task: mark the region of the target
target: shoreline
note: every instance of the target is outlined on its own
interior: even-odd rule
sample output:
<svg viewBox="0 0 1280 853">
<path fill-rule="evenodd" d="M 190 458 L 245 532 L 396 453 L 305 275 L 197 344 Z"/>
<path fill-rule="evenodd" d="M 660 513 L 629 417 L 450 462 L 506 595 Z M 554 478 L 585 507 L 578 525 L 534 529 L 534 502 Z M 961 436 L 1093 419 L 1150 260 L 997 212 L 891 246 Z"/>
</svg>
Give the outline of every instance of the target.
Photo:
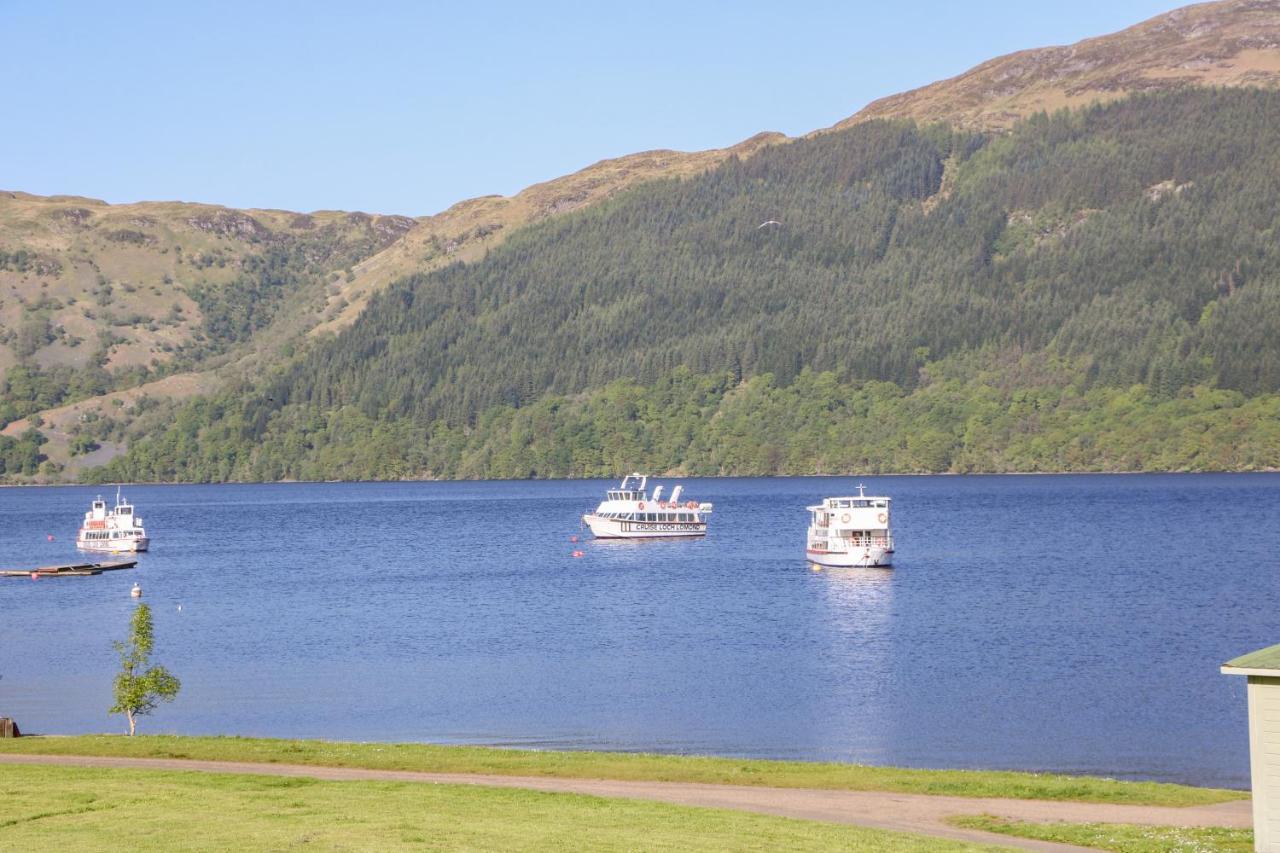
<svg viewBox="0 0 1280 853">
<path fill-rule="evenodd" d="M 692 475 L 665 472 L 649 475 L 654 479 L 680 479 L 690 481 L 715 480 L 788 479 L 848 479 L 944 477 L 953 478 L 1005 477 L 1128 476 L 1262 476 L 1280 474 L 1280 467 L 1257 470 L 1186 471 L 1147 471 L 1125 470 L 1091 471 L 923 472 L 825 474 L 747 475 Z M 112 481 L 97 483 L 0 483 L 0 489 L 121 487 L 259 485 L 391 484 L 460 483 L 522 483 L 581 482 L 613 482 L 618 476 L 606 477 L 508 478 L 479 479 L 407 478 L 392 480 L 307 480 L 287 479 L 268 481 L 239 480 L 208 482 L 138 481 Z"/>
<path fill-rule="evenodd" d="M 743 759 L 717 756 L 465 746 L 433 744 L 215 736 L 155 735 L 73 735 L 41 734 L 0 741 L 0 756 L 46 756 L 238 762 L 427 773 L 462 773 L 566 779 L 669 782 L 843 791 L 876 791 L 892 793 L 1162 806 L 1204 805 L 1249 799 L 1245 790 L 1061 773 L 997 770 L 911 768 L 822 761 Z"/>
</svg>

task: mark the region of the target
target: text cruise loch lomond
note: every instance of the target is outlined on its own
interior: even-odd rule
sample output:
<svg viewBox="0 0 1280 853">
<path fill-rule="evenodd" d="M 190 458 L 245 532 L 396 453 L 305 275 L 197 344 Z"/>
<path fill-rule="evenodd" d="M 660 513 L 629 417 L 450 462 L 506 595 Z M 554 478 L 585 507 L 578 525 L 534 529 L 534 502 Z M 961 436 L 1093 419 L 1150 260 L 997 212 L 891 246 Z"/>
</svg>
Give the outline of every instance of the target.
<svg viewBox="0 0 1280 853">
<path fill-rule="evenodd" d="M 149 542 L 141 519 L 134 514 L 134 507 L 122 500 L 118 491 L 114 509 L 108 510 L 104 501 L 100 496 L 93 501 L 77 534 L 76 547 L 81 550 L 107 552 L 144 552 L 148 550 Z"/>
<path fill-rule="evenodd" d="M 618 488 L 610 490 L 594 512 L 585 515 L 581 518 L 596 538 L 636 539 L 645 538 L 683 538 L 705 536 L 707 526 L 707 517 L 712 511 L 712 504 L 688 500 L 681 502 L 682 485 L 676 485 L 668 501 L 661 498 L 663 486 L 657 486 L 652 497 L 647 494 L 647 476 L 636 473 L 624 477 Z"/>
<path fill-rule="evenodd" d="M 827 497 L 820 505 L 807 507 L 811 514 L 811 523 L 808 530 L 806 556 L 810 562 L 827 567 L 886 567 L 891 565 L 894 548 L 890 528 L 890 498 L 866 496 L 860 484 L 858 497 Z"/>
</svg>

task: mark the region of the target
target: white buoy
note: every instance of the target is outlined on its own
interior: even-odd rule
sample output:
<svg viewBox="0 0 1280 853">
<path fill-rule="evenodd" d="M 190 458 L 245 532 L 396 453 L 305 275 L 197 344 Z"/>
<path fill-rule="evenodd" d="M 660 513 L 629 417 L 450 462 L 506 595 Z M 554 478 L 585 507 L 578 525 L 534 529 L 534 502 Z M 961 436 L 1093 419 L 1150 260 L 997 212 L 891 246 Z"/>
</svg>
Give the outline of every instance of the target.
<svg viewBox="0 0 1280 853">
<path fill-rule="evenodd" d="M 136 598 L 140 598 L 142 595 L 142 590 L 138 583 L 135 583 L 131 591 L 131 597 Z"/>
</svg>

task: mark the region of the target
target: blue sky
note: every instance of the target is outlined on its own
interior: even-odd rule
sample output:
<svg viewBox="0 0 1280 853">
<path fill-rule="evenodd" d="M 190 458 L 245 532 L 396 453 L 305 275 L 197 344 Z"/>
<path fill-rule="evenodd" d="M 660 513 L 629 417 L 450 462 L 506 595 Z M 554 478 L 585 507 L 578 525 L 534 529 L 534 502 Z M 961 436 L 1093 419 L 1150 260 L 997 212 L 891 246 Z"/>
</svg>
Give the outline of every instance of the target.
<svg viewBox="0 0 1280 853">
<path fill-rule="evenodd" d="M 1066 43 L 1122 28 L 1179 5 L 1168 0 L 1084 0 L 1056 5 L 1007 0 L 794 3 L 789 2 L 599 4 L 471 2 L 337 2 L 81 3 L 0 0 L 0 80 L 5 81 L 0 123 L 0 188 L 93 196 L 113 202 L 171 199 L 302 210 L 341 209 L 416 215 L 436 212 L 461 199 L 492 193 L 507 194 L 605 158 L 653 148 L 699 149 L 729 145 L 764 129 L 797 134 L 834 123 L 879 97 L 954 75 L 988 58 L 1023 48 Z"/>
</svg>

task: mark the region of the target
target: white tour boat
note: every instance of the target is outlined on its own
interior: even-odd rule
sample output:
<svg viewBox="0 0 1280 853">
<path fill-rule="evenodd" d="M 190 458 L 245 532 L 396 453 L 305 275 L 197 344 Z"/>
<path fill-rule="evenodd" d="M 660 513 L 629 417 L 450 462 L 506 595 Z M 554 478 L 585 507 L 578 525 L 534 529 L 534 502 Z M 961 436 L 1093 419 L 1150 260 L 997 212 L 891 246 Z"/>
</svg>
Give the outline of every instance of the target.
<svg viewBox="0 0 1280 853">
<path fill-rule="evenodd" d="M 142 552 L 148 549 L 149 541 L 140 518 L 135 515 L 133 506 L 122 501 L 118 490 L 114 509 L 108 510 L 105 501 L 99 496 L 92 502 L 90 510 L 85 513 L 84 521 L 77 534 L 76 547 L 81 550 L 111 552 Z"/>
<path fill-rule="evenodd" d="M 663 485 L 656 486 L 652 498 L 647 494 L 647 477 L 637 473 L 625 476 L 617 489 L 610 490 L 594 512 L 581 517 L 596 538 L 679 538 L 705 536 L 708 517 L 712 510 L 712 504 L 688 500 L 681 502 L 682 485 L 675 486 L 668 501 L 662 499 Z"/>
<path fill-rule="evenodd" d="M 864 488 L 860 484 L 858 497 L 827 497 L 820 505 L 807 507 L 811 514 L 811 523 L 808 530 L 807 557 L 810 562 L 828 567 L 878 567 L 891 565 L 894 550 L 890 527 L 890 498 L 866 496 Z"/>
</svg>

